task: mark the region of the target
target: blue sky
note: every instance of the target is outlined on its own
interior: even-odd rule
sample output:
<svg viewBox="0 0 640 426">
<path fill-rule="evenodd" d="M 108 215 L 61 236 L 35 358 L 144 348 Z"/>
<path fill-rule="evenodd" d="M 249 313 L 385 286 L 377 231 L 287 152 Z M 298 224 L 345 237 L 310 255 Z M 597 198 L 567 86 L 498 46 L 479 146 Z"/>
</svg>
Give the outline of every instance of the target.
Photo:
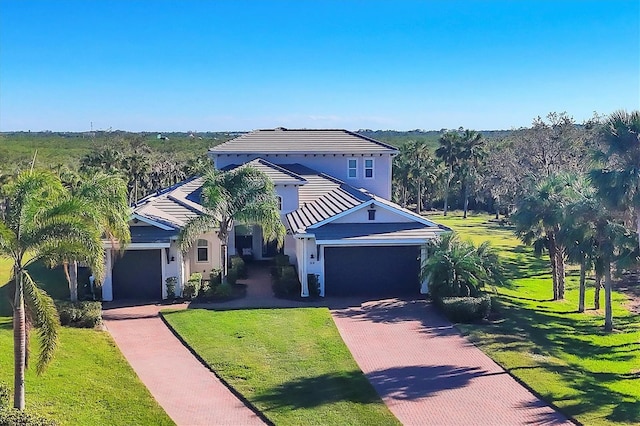
<svg viewBox="0 0 640 426">
<path fill-rule="evenodd" d="M 110 128 L 134 131 L 189 131 L 246 130 L 283 126 L 293 128 L 439 129 L 444 128 L 505 129 L 529 125 L 534 117 L 553 111 L 565 111 L 581 122 L 596 112 L 606 114 L 618 109 L 640 109 L 640 0 L 566 1 L 528 0 L 352 1 L 230 1 L 60 1 L 0 0 L 0 131 L 23 130 L 79 131 Z"/>
</svg>

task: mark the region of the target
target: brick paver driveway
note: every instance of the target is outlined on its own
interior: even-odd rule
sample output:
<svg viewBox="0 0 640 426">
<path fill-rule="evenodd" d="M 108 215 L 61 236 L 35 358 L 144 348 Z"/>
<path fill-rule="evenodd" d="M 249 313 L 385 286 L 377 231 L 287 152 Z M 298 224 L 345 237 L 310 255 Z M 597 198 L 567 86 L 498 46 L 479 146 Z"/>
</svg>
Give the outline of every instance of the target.
<svg viewBox="0 0 640 426">
<path fill-rule="evenodd" d="M 464 338 L 425 301 L 405 301 L 391 299 L 382 301 L 359 303 L 332 308 L 332 315 L 343 338 L 358 364 L 390 409 L 404 425 L 548 425 L 571 424 L 566 418 L 531 393 L 517 382 L 499 366 Z"/>
</svg>

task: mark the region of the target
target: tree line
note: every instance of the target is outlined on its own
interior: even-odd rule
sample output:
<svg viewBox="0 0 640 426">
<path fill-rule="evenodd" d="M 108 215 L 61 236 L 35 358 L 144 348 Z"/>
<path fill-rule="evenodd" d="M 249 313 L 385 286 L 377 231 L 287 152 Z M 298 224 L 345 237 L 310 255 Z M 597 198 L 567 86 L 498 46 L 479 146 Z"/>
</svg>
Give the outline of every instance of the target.
<svg viewBox="0 0 640 426">
<path fill-rule="evenodd" d="M 587 272 L 593 271 L 595 280 L 594 307 L 600 309 L 600 288 L 605 287 L 605 330 L 612 330 L 611 295 L 612 273 L 637 268 L 640 252 L 640 112 L 617 111 L 606 117 L 597 116 L 579 125 L 565 113 L 551 113 L 544 118 L 536 117 L 531 127 L 516 130 L 501 138 L 488 139 L 478 132 L 463 128 L 443 132 L 434 151 L 421 142 L 409 142 L 402 147 L 394 162 L 393 179 L 393 198 L 404 207 L 414 207 L 417 213 L 440 205 L 445 216 L 451 205 L 462 208 L 466 217 L 470 204 L 495 212 L 496 218 L 503 212 L 514 225 L 517 235 L 526 243 L 533 245 L 536 253 L 548 255 L 552 272 L 553 300 L 564 299 L 566 264 L 573 263 L 580 266 L 579 312 L 585 309 L 585 285 Z"/>
</svg>

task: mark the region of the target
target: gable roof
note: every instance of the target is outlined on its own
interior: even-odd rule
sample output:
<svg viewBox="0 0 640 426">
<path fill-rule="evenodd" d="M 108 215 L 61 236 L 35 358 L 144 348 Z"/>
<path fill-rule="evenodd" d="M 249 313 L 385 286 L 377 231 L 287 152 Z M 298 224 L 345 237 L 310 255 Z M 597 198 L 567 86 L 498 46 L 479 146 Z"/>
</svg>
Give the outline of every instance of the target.
<svg viewBox="0 0 640 426">
<path fill-rule="evenodd" d="M 258 158 L 242 165 L 231 165 L 227 166 L 222 169 L 224 171 L 232 170 L 242 166 L 251 166 L 264 173 L 271 179 L 274 184 L 287 185 L 302 185 L 307 182 L 304 178 L 286 169 L 261 158 Z"/>
<path fill-rule="evenodd" d="M 335 154 L 398 154 L 398 149 L 392 146 L 368 137 L 350 131 L 339 129 L 324 130 L 320 129 L 292 129 L 279 128 L 275 129 L 256 130 L 245 134 L 209 149 L 209 153 L 216 154 Z"/>
<path fill-rule="evenodd" d="M 188 221 L 203 212 L 203 208 L 200 201 L 203 178 L 199 177 L 186 180 L 142 199 L 134 206 L 134 214 L 172 227 L 178 229 L 185 225 Z"/>
<path fill-rule="evenodd" d="M 391 243 L 399 240 L 417 242 L 421 242 L 432 239 L 446 230 L 439 227 L 432 227 L 416 222 L 405 222 L 401 223 L 363 223 L 335 224 L 333 223 L 322 226 L 311 231 L 315 237 L 317 244 L 323 244 L 341 242 L 352 244 L 362 243 L 363 244 L 369 244 L 373 241 L 380 243 L 388 242 Z"/>
</svg>

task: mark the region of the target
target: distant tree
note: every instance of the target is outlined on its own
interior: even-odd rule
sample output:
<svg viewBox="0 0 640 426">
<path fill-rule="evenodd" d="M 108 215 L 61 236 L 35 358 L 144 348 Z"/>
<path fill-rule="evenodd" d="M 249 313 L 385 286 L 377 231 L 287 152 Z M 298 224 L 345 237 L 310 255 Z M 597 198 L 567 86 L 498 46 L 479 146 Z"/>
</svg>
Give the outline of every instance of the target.
<svg viewBox="0 0 640 426">
<path fill-rule="evenodd" d="M 461 158 L 461 151 L 462 151 L 459 132 L 453 131 L 447 131 L 438 139 L 439 146 L 435 152 L 436 156 L 447 168 L 445 182 L 443 215 L 446 216 L 448 209 L 448 202 L 450 187 Z"/>
<path fill-rule="evenodd" d="M 467 129 L 462 132 L 460 136 L 459 169 L 464 194 L 463 217 L 467 219 L 469 200 L 472 190 L 475 186 L 478 179 L 478 174 L 482 167 L 482 163 L 486 157 L 486 153 L 484 149 L 485 141 L 481 133 Z"/>
<path fill-rule="evenodd" d="M 203 214 L 189 221 L 182 230 L 180 236 L 180 243 L 182 251 L 187 252 L 200 235 L 215 228 L 222 247 L 221 258 L 222 280 L 226 283 L 228 268 L 228 255 L 227 251 L 229 235 L 235 223 L 261 225 L 264 241 L 277 240 L 280 247 L 283 243 L 286 230 L 281 222 L 275 190 L 272 182 L 266 174 L 250 166 L 242 166 L 227 172 L 211 171 L 204 176 L 204 183 L 202 189 L 202 204 L 205 210 Z"/>
</svg>

